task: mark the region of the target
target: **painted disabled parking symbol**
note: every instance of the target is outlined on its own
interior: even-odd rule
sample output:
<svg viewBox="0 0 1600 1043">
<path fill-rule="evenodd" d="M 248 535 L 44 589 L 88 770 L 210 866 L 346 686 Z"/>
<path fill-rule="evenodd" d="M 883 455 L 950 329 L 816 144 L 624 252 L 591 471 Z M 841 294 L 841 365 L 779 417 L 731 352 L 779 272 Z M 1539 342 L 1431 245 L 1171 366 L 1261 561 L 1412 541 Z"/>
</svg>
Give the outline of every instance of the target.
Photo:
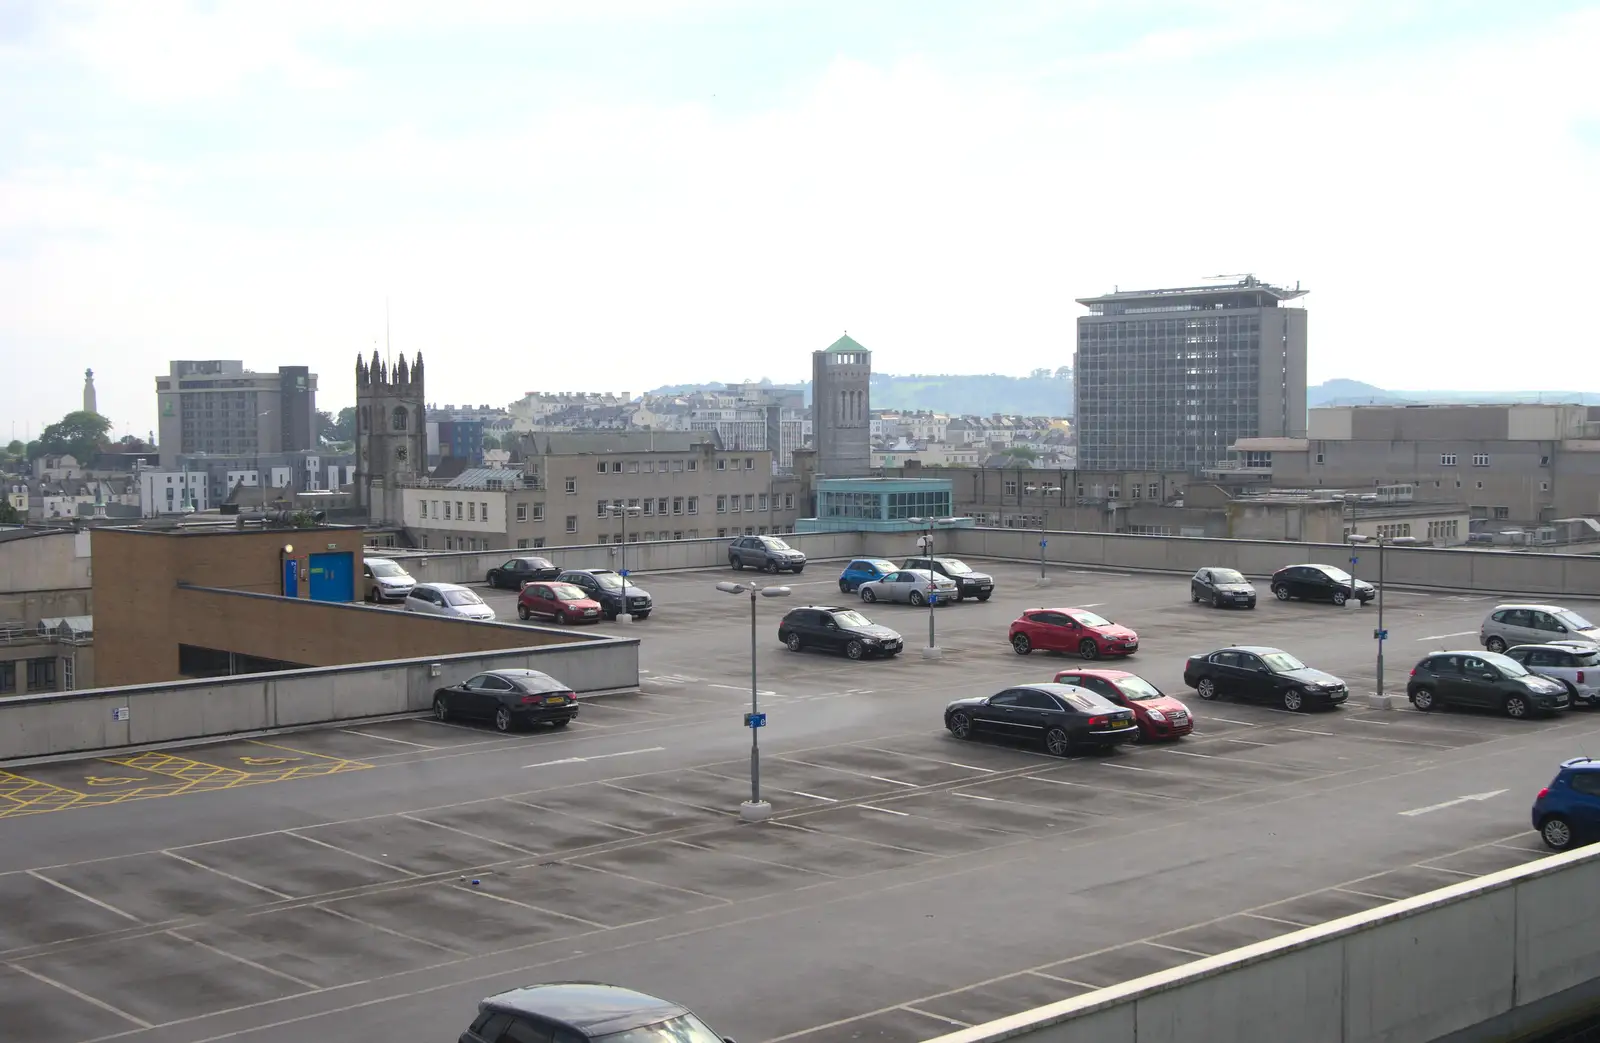
<svg viewBox="0 0 1600 1043">
<path fill-rule="evenodd" d="M 269 757 L 255 757 L 243 756 L 238 759 L 246 765 L 257 766 L 276 766 L 299 761 L 301 758 Z"/>
</svg>

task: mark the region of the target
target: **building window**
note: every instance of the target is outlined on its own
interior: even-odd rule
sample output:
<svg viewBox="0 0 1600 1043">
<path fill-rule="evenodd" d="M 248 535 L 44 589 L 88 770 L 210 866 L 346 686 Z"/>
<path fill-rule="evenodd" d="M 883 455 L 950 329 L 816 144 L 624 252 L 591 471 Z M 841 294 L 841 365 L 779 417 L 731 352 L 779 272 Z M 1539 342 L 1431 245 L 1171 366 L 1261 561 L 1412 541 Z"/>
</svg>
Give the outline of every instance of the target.
<svg viewBox="0 0 1600 1043">
<path fill-rule="evenodd" d="M 725 458 L 718 458 L 716 462 L 716 469 L 720 471 L 725 471 L 727 462 Z"/>
<path fill-rule="evenodd" d="M 597 517 L 606 517 L 609 512 L 609 502 L 603 498 L 597 501 Z"/>
<path fill-rule="evenodd" d="M 719 528 L 717 531 L 718 538 L 726 538 L 729 531 L 725 528 Z"/>
<path fill-rule="evenodd" d="M 597 462 L 597 473 L 603 474 L 606 473 L 606 462 L 602 460 Z"/>
<path fill-rule="evenodd" d="M 1439 459 L 1440 465 L 1449 467 L 1456 466 L 1457 462 L 1457 458 L 1456 454 L 1441 454 Z"/>
<path fill-rule="evenodd" d="M 526 549 L 529 545 L 529 540 L 525 538 L 519 538 L 516 542 L 516 549 Z"/>
<path fill-rule="evenodd" d="M 474 521 L 477 519 L 476 504 L 472 502 L 468 502 L 466 506 L 468 509 L 467 520 Z"/>
<path fill-rule="evenodd" d="M 1320 452 L 1315 454 L 1315 458 L 1314 462 L 1319 465 L 1324 463 L 1324 454 Z"/>
<path fill-rule="evenodd" d="M 1120 487 L 1116 485 L 1111 485 L 1108 490 L 1108 494 L 1110 499 L 1114 500 L 1120 498 Z"/>
<path fill-rule="evenodd" d="M 611 465 L 611 473 L 622 473 L 623 469 L 623 465 L 621 461 L 613 461 Z"/>
<path fill-rule="evenodd" d="M 640 534 L 637 530 L 629 534 L 628 542 L 640 542 Z"/>
<path fill-rule="evenodd" d="M 794 509 L 794 495 L 791 493 L 784 493 L 784 505 L 783 510 L 788 511 Z"/>
<path fill-rule="evenodd" d="M 648 498 L 643 500 L 642 509 L 642 514 L 648 516 L 653 514 L 654 501 L 653 498 Z"/>
<path fill-rule="evenodd" d="M 455 537 L 447 535 L 445 538 L 446 542 L 445 547 L 446 551 L 453 551 L 455 548 Z"/>
<path fill-rule="evenodd" d="M 545 547 L 546 543 L 546 538 L 542 536 L 533 538 L 533 548 L 537 549 Z M 577 518 L 572 518 L 574 524 Z"/>
<path fill-rule="evenodd" d="M 643 473 L 654 473 L 655 468 L 654 461 L 647 460 L 642 463 L 642 469 Z"/>
<path fill-rule="evenodd" d="M 0 662 L 0 694 L 9 694 L 16 692 L 16 669 L 14 661 Z"/>
<path fill-rule="evenodd" d="M 627 470 L 630 474 L 639 472 L 640 466 L 638 461 L 629 461 L 627 465 Z"/>
<path fill-rule="evenodd" d="M 56 674 L 56 658 L 40 658 L 27 660 L 27 687 L 29 691 L 40 691 L 55 690 L 57 685 Z"/>
<path fill-rule="evenodd" d="M 420 518 L 425 519 L 429 518 L 428 511 L 428 501 L 422 500 L 420 503 Z"/>
<path fill-rule="evenodd" d="M 684 533 L 680 530 L 673 532 L 673 540 L 680 540 L 684 538 Z"/>
<path fill-rule="evenodd" d="M 657 514 L 663 516 L 668 514 L 669 506 L 669 500 L 665 497 L 657 499 Z"/>
<path fill-rule="evenodd" d="M 517 522 L 526 522 L 528 519 L 528 505 L 525 503 L 519 503 L 516 507 L 516 513 L 515 517 Z"/>
<path fill-rule="evenodd" d="M 1473 459 L 1473 466 L 1478 467 L 1489 467 L 1490 459 L 1488 454 L 1474 454 Z"/>
<path fill-rule="evenodd" d="M 392 415 L 392 426 L 394 431 L 399 432 L 406 431 L 408 426 L 408 412 L 406 408 L 402 406 L 398 406 L 394 408 Z"/>
<path fill-rule="evenodd" d="M 490 520 L 489 515 L 489 506 L 487 502 L 480 502 L 480 517 L 482 521 L 486 523 Z"/>
<path fill-rule="evenodd" d="M 1539 467 L 1548 467 L 1550 464 L 1550 457 L 1547 455 L 1541 455 L 1539 463 Z"/>
<path fill-rule="evenodd" d="M 695 459 L 689 459 L 687 462 L 687 471 L 697 471 L 697 467 L 698 461 Z"/>
<path fill-rule="evenodd" d="M 1495 520 L 1509 520 L 1509 506 L 1495 506 L 1493 509 Z"/>
<path fill-rule="evenodd" d="M 675 473 L 684 471 L 684 461 L 680 460 L 672 460 L 672 469 Z"/>
<path fill-rule="evenodd" d="M 1549 492 L 1550 485 L 1548 481 L 1541 481 L 1541 491 L 1545 492 Z"/>
<path fill-rule="evenodd" d="M 577 483 L 575 477 L 569 477 L 565 479 L 565 493 L 569 495 L 575 495 L 577 492 Z"/>
<path fill-rule="evenodd" d="M 598 543 L 602 545 L 609 544 L 610 538 L 608 534 L 603 533 L 598 536 Z"/>
<path fill-rule="evenodd" d="M 744 509 L 748 512 L 753 512 L 755 509 L 755 494 L 745 494 L 744 499 Z"/>
<path fill-rule="evenodd" d="M 1018 483 L 1014 480 L 1008 480 L 1004 482 L 1003 496 L 1014 497 L 1018 495 Z"/>
<path fill-rule="evenodd" d="M 686 509 L 688 514 L 695 515 L 698 513 L 698 496 L 692 496 L 687 498 L 687 504 Z"/>
<path fill-rule="evenodd" d="M 754 527 L 750 526 L 746 526 L 743 531 L 744 535 L 754 535 Z"/>
<path fill-rule="evenodd" d="M 768 527 L 764 525 L 758 527 L 758 535 L 766 535 L 768 532 Z"/>
<path fill-rule="evenodd" d="M 570 534 L 578 532 L 578 516 L 568 515 L 565 520 L 565 532 Z"/>
<path fill-rule="evenodd" d="M 444 505 L 444 520 L 451 520 L 452 518 L 450 502 L 445 500 Z"/>
<path fill-rule="evenodd" d="M 715 507 L 716 513 L 727 513 L 728 508 L 727 505 L 728 497 L 725 495 L 718 495 L 716 498 L 716 505 Z"/>
<path fill-rule="evenodd" d="M 1136 483 L 1130 483 L 1130 490 L 1131 498 L 1137 500 L 1142 498 L 1142 491 L 1141 486 Z"/>
<path fill-rule="evenodd" d="M 1160 487 L 1158 482 L 1151 482 L 1148 486 L 1148 498 L 1154 500 L 1159 499 L 1160 495 Z"/>
<path fill-rule="evenodd" d="M 754 470 L 754 459 L 746 457 L 744 461 L 745 470 Z"/>
<path fill-rule="evenodd" d="M 733 513 L 738 513 L 741 509 L 741 498 L 737 495 L 733 495 L 729 497 L 730 504 L 730 508 Z"/>
<path fill-rule="evenodd" d="M 680 497 L 675 497 L 672 501 L 672 513 L 676 515 L 680 515 L 684 513 L 684 498 Z"/>
</svg>

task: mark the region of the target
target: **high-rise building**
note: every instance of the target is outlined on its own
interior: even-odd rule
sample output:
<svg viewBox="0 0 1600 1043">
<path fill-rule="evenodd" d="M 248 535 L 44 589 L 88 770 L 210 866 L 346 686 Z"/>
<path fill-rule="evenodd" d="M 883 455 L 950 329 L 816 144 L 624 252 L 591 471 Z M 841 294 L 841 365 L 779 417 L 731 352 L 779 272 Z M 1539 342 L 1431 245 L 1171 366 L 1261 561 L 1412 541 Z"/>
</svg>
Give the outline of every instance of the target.
<svg viewBox="0 0 1600 1043">
<path fill-rule="evenodd" d="M 817 475 L 827 477 L 859 477 L 869 474 L 871 460 L 870 405 L 871 352 L 845 334 L 825 350 L 813 352 L 812 412 Z"/>
<path fill-rule="evenodd" d="M 1275 287 L 1248 276 L 1237 284 L 1122 292 L 1077 300 L 1091 312 L 1078 318 L 1074 386 L 1078 468 L 1087 471 L 1179 471 L 1196 474 L 1226 458 L 1230 446 L 1242 439 L 1265 437 L 1304 438 L 1306 431 L 1307 312 L 1300 306 L 1283 306 L 1309 291 Z"/>
<path fill-rule="evenodd" d="M 305 366 L 281 366 L 274 374 L 247 371 L 240 360 L 171 361 L 168 374 L 156 377 L 159 421 L 158 445 L 163 468 L 172 469 L 179 456 L 201 453 L 238 456 L 304 451 L 318 446 L 315 401 L 317 378 Z"/>
<path fill-rule="evenodd" d="M 97 396 L 93 378 L 93 369 L 85 369 L 85 380 L 82 395 L 82 411 L 98 414 L 97 403 Z"/>
<path fill-rule="evenodd" d="M 410 367 L 402 353 L 390 368 L 374 350 L 370 364 L 358 356 L 356 363 L 356 468 L 357 502 L 374 524 L 400 525 L 403 517 L 402 488 L 427 473 L 426 418 L 423 357 L 419 351 Z"/>
</svg>

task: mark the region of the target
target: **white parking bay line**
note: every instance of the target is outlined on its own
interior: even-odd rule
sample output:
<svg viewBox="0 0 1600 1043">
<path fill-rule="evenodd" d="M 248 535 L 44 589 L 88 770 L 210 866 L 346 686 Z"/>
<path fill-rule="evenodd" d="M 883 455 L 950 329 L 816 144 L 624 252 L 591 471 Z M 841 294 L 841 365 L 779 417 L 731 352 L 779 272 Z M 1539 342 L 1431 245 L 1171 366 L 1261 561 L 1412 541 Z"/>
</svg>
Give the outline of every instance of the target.
<svg viewBox="0 0 1600 1043">
<path fill-rule="evenodd" d="M 1106 767 L 1118 768 L 1124 770 L 1132 770 L 1141 772 L 1153 770 L 1132 765 L 1108 762 L 1097 762 Z"/>
<path fill-rule="evenodd" d="M 1414 640 L 1419 643 L 1439 640 L 1456 637 L 1474 635 L 1480 632 L 1476 630 L 1463 631 L 1444 634 L 1425 636 Z"/>
<path fill-rule="evenodd" d="M 525 765 L 524 768 L 533 768 L 581 763 L 598 760 L 656 752 L 663 752 L 666 748 L 657 746 L 649 748 L 577 757 L 571 757 Z"/>
<path fill-rule="evenodd" d="M 917 784 L 889 778 L 877 776 L 868 776 L 869 779 L 909 788 L 919 788 Z"/>
<path fill-rule="evenodd" d="M 436 750 L 440 747 L 370 733 L 353 729 L 338 729 L 344 733 L 371 739 L 410 746 L 427 750 Z"/>
<path fill-rule="evenodd" d="M 1298 733 L 1329 737 L 1334 737 L 1336 733 L 1332 732 L 1297 728 L 1288 728 L 1287 731 Z"/>
<path fill-rule="evenodd" d="M 997 798 L 958 791 L 953 791 L 955 795 L 990 802 L 996 802 Z"/>
<path fill-rule="evenodd" d="M 1272 745 L 1273 744 L 1233 738 L 1226 738 L 1222 741 L 1239 744 L 1261 747 Z"/>
<path fill-rule="evenodd" d="M 1174 755 L 1207 759 L 1216 759 L 1214 755 L 1203 754 L 1188 751 L 1174 750 L 1162 751 Z"/>
<path fill-rule="evenodd" d="M 1213 715 L 1208 715 L 1206 719 L 1226 723 L 1249 727 L 1259 726 L 1252 722 L 1247 722 L 1218 717 Z"/>
<path fill-rule="evenodd" d="M 909 813 L 882 808 L 868 804 L 860 804 L 859 807 L 863 809 L 900 817 L 910 817 Z"/>
<path fill-rule="evenodd" d="M 789 791 L 796 795 L 806 798 L 828 803 L 838 803 L 836 799 L 810 793 L 803 791 Z"/>
</svg>

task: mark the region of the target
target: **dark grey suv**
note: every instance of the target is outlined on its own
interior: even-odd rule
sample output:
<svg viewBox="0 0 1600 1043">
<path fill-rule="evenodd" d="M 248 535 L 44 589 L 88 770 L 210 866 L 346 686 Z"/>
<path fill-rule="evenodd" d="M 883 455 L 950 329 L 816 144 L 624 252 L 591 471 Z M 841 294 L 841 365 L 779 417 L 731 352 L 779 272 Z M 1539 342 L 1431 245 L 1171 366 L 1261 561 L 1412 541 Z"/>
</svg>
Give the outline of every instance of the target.
<svg viewBox="0 0 1600 1043">
<path fill-rule="evenodd" d="M 787 570 L 798 574 L 802 572 L 807 562 L 806 556 L 779 538 L 772 536 L 742 536 L 733 540 L 729 548 L 729 563 L 735 570 L 751 567 L 774 573 Z"/>
<path fill-rule="evenodd" d="M 993 576 L 975 571 L 959 559 L 948 557 L 912 557 L 905 560 L 901 565 L 901 569 L 925 569 L 953 580 L 957 583 L 957 601 L 973 596 L 980 601 L 987 601 L 991 596 L 995 586 Z"/>
<path fill-rule="evenodd" d="M 473 1023 L 459 1038 L 459 1043 L 655 1043 L 664 1039 L 680 1043 L 728 1043 L 683 1006 L 621 987 L 599 983 L 570 982 L 534 985 L 497 994 L 482 1001 Z"/>
</svg>

